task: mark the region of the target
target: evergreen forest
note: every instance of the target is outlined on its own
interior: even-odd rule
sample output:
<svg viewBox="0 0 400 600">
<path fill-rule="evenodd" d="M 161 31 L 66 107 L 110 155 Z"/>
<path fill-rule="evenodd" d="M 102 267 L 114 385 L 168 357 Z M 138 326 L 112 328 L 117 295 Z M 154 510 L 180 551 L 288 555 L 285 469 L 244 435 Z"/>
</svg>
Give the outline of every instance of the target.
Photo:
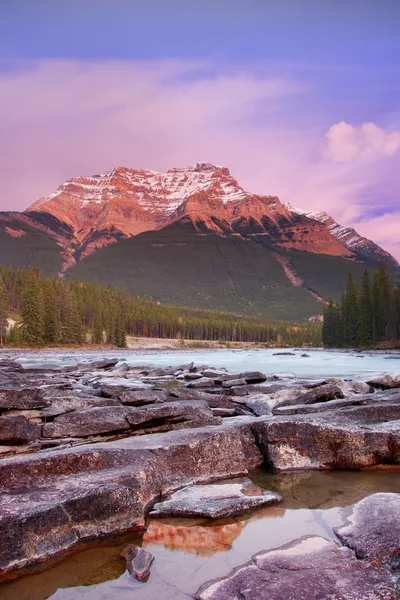
<svg viewBox="0 0 400 600">
<path fill-rule="evenodd" d="M 0 343 L 18 346 L 48 346 L 92 344 L 96 345 L 107 344 L 125 348 L 127 336 L 190 340 L 209 340 L 225 342 L 255 342 L 273 346 L 291 346 L 296 345 L 321 346 L 321 324 L 309 322 L 298 323 L 269 320 L 211 310 L 175 307 L 130 295 L 123 291 L 92 284 L 46 277 L 38 269 L 14 270 L 9 267 L 0 267 Z"/>
<path fill-rule="evenodd" d="M 347 287 L 340 303 L 331 300 L 325 308 L 322 332 L 323 346 L 328 347 L 372 348 L 379 346 L 398 346 L 400 342 L 400 288 L 391 278 L 386 269 L 382 267 L 372 275 L 366 270 L 359 287 L 352 273 L 348 275 Z"/>
</svg>

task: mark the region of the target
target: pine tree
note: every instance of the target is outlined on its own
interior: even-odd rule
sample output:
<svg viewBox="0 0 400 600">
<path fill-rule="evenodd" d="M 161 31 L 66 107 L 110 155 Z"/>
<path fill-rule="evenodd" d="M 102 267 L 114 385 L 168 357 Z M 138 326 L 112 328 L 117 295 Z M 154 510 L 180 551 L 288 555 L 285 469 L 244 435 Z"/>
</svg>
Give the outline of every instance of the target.
<svg viewBox="0 0 400 600">
<path fill-rule="evenodd" d="M 57 296 L 56 284 L 51 280 L 46 282 L 44 289 L 44 342 L 47 344 L 59 344 L 61 339 L 60 332 L 60 327 L 59 302 Z"/>
<path fill-rule="evenodd" d="M 118 314 L 115 321 L 114 340 L 116 346 L 124 348 L 127 345 L 126 340 L 126 334 L 125 329 L 123 324 L 123 320 L 120 314 Z"/>
<path fill-rule="evenodd" d="M 360 338 L 360 342 L 363 347 L 368 347 L 372 345 L 373 341 L 373 321 L 372 298 L 371 282 L 369 272 L 366 270 L 363 275 L 361 287 L 360 298 L 359 324 Z"/>
<path fill-rule="evenodd" d="M 360 344 L 359 321 L 359 294 L 356 282 L 353 274 L 349 272 L 346 291 L 343 300 L 342 308 L 343 326 L 343 341 L 346 347 L 355 347 Z"/>
<path fill-rule="evenodd" d="M 374 321 L 374 340 L 377 341 L 389 338 L 389 325 L 391 317 L 392 305 L 392 298 L 393 286 L 389 275 L 384 267 L 381 267 L 374 277 L 372 296 L 372 300 Z"/>
<path fill-rule="evenodd" d="M 39 279 L 39 272 L 35 269 L 31 269 L 27 273 L 22 292 L 22 323 L 21 330 L 23 342 L 30 346 L 39 346 L 43 345 L 44 337 L 44 321 L 43 298 L 42 290 Z"/>
<path fill-rule="evenodd" d="M 0 277 L 0 345 L 3 345 L 5 343 L 7 334 L 9 310 L 9 299 L 6 287 L 1 276 Z"/>
<path fill-rule="evenodd" d="M 103 320 L 101 312 L 99 308 L 96 308 L 94 314 L 93 321 L 92 342 L 95 344 L 103 344 Z"/>
<path fill-rule="evenodd" d="M 78 345 L 83 343 L 83 331 L 82 324 L 78 310 L 76 299 L 72 289 L 68 285 L 64 285 L 63 288 L 61 311 L 61 342 L 65 344 L 74 344 Z"/>
</svg>

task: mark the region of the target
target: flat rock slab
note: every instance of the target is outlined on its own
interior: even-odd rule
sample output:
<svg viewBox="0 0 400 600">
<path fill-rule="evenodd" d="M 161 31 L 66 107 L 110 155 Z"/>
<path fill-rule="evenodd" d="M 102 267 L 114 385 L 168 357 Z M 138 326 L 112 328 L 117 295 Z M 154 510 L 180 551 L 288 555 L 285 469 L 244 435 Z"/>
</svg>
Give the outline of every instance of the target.
<svg viewBox="0 0 400 600">
<path fill-rule="evenodd" d="M 389 402 L 379 402 L 369 405 L 344 407 L 340 410 L 333 410 L 321 413 L 274 417 L 255 424 L 258 440 L 271 467 L 277 470 L 310 469 L 357 469 L 391 464 L 396 465 L 400 463 L 400 401 L 393 399 Z"/>
<path fill-rule="evenodd" d="M 125 391 L 119 395 L 120 402 L 125 405 L 136 406 L 140 406 L 150 404 L 166 402 L 168 397 L 165 390 L 136 390 L 134 391 Z"/>
<path fill-rule="evenodd" d="M 127 438 L 112 442 L 95 444 L 60 450 L 53 450 L 0 460 L 0 530 L 1 534 L 0 575 L 24 567 L 35 565 L 87 539 L 98 539 L 105 536 L 143 527 L 148 508 L 159 498 L 161 493 L 166 495 L 181 486 L 205 482 L 213 478 L 222 480 L 241 476 L 262 464 L 262 457 L 254 438 L 248 418 L 236 417 L 233 423 L 225 423 L 217 427 L 209 427 Z"/>
<path fill-rule="evenodd" d="M 0 443 L 25 443 L 39 438 L 41 433 L 41 426 L 35 423 L 31 423 L 27 418 L 21 415 L 11 415 L 9 416 L 0 417 Z"/>
<path fill-rule="evenodd" d="M 394 583 L 389 570 L 372 565 L 357 559 L 352 551 L 334 542 L 314 536 L 303 538 L 280 548 L 260 553 L 254 556 L 252 561 L 236 569 L 225 578 L 205 584 L 194 596 L 197 600 L 372 600 L 393 600 L 397 597 Z"/>
<path fill-rule="evenodd" d="M 336 534 L 343 544 L 354 550 L 358 558 L 365 558 L 387 564 L 395 568 L 400 569 L 400 494 L 390 493 L 378 493 L 367 497 L 353 506 L 346 525 L 335 529 Z"/>
<path fill-rule="evenodd" d="M 149 578 L 151 566 L 154 560 L 154 556 L 149 552 L 142 548 L 133 545 L 129 545 L 121 552 L 121 556 L 125 558 L 127 565 L 127 569 L 130 575 L 135 579 L 142 582 L 146 582 Z"/>
<path fill-rule="evenodd" d="M 66 413 L 56 418 L 54 422 L 43 425 L 42 434 L 43 438 L 59 438 L 71 436 L 80 437 L 116 431 L 123 431 L 129 429 L 129 424 L 126 418 L 129 412 L 130 408 L 121 406 L 96 407 L 86 410 Z"/>
<path fill-rule="evenodd" d="M 248 479 L 241 479 L 229 483 L 191 486 L 179 490 L 168 497 L 165 501 L 155 504 L 149 515 L 154 516 L 208 517 L 213 519 L 230 517 L 244 514 L 256 508 L 275 504 L 281 501 L 282 497 L 275 493 L 263 490 L 254 484 Z"/>
<path fill-rule="evenodd" d="M 50 400 L 44 398 L 43 391 L 36 388 L 26 388 L 19 390 L 0 390 L 0 409 L 19 409 L 23 410 L 30 409 L 37 409 L 44 408 L 50 405 Z"/>
</svg>

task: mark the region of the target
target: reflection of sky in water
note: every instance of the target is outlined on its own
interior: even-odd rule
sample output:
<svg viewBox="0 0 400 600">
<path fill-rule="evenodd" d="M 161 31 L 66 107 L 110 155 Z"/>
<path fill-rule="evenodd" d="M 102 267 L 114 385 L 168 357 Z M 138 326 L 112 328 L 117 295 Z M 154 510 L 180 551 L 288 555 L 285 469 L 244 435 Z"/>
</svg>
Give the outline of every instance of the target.
<svg viewBox="0 0 400 600">
<path fill-rule="evenodd" d="M 400 473 L 395 471 L 353 472 L 300 472 L 272 475 L 259 470 L 251 476 L 257 484 L 282 494 L 285 500 L 278 505 L 262 509 L 245 517 L 230 520 L 211 522 L 201 519 L 167 519 L 150 521 L 142 545 L 155 556 L 149 581 L 144 584 L 134 581 L 123 571 L 124 563 L 118 555 L 127 542 L 114 542 L 114 547 L 96 548 L 73 555 L 53 569 L 0 587 L 0 600 L 43 600 L 49 597 L 53 600 L 183 600 L 189 598 L 205 581 L 225 575 L 235 567 L 246 562 L 257 552 L 280 546 L 302 536 L 312 534 L 334 539 L 332 528 L 341 524 L 348 506 L 369 494 L 380 491 L 400 492 Z M 204 551 L 209 545 L 209 552 Z M 58 587 L 65 587 L 55 592 Z"/>
<path fill-rule="evenodd" d="M 302 358 L 303 349 L 295 351 L 295 356 L 280 356 L 274 355 L 279 349 L 256 350 L 211 350 L 156 352 L 142 353 L 131 351 L 106 351 L 94 352 L 83 351 L 69 352 L 49 352 L 39 351 L 18 355 L 17 358 L 25 367 L 40 366 L 54 367 L 113 356 L 120 357 L 131 365 L 148 365 L 156 367 L 175 366 L 193 361 L 197 364 L 207 364 L 216 368 L 224 367 L 232 371 L 259 370 L 268 374 L 291 373 L 298 377 L 315 378 L 332 376 L 339 377 L 360 377 L 375 373 L 387 372 L 392 373 L 400 373 L 400 361 L 393 358 L 394 354 L 374 353 L 337 352 L 318 350 L 307 350 L 308 358 Z"/>
</svg>

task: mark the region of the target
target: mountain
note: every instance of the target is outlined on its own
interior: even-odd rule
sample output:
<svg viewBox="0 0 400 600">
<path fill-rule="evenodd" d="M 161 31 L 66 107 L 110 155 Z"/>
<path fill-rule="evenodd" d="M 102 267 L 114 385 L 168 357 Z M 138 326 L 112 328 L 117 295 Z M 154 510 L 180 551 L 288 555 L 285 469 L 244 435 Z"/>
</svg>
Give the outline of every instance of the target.
<svg viewBox="0 0 400 600">
<path fill-rule="evenodd" d="M 366 267 L 375 268 L 382 263 L 398 274 L 398 262 L 375 243 L 340 225 L 325 213 L 310 213 L 281 202 L 277 196 L 252 194 L 244 190 L 226 168 L 203 162 L 196 165 L 160 173 L 119 167 L 102 174 L 69 179 L 53 193 L 36 201 L 23 213 L 0 213 L 0 263 L 18 267 L 37 264 L 45 273 L 121 286 L 139 295 L 150 296 L 162 302 L 221 309 L 280 318 L 305 318 L 321 313 L 322 303 L 331 297 L 339 297 L 350 269 L 359 277 Z"/>
</svg>

